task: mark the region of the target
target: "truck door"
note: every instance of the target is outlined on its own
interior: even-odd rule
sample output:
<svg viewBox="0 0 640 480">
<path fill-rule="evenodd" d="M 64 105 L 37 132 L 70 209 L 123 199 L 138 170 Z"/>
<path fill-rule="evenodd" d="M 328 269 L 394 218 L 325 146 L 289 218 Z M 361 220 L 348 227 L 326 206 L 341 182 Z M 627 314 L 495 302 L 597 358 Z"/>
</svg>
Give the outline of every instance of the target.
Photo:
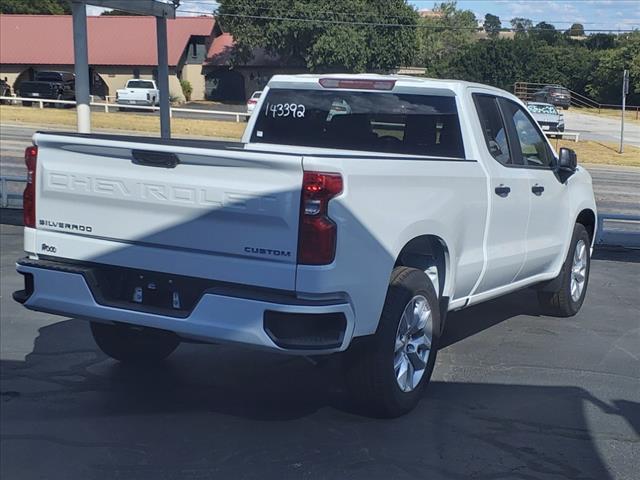
<svg viewBox="0 0 640 480">
<path fill-rule="evenodd" d="M 568 229 L 573 226 L 569 216 L 569 192 L 567 186 L 560 182 L 553 169 L 555 162 L 554 155 L 546 139 L 536 123 L 525 109 L 516 103 L 505 98 L 500 98 L 499 102 L 511 136 L 514 156 L 519 158 L 529 176 L 529 187 L 528 192 L 531 202 L 527 231 L 526 252 L 526 260 L 515 280 L 525 279 L 555 269 L 562 260 L 563 247 L 569 234 Z"/>
<path fill-rule="evenodd" d="M 475 290 L 475 294 L 489 291 L 512 283 L 517 276 L 525 260 L 526 244 L 526 233 L 531 199 L 529 181 L 529 172 L 521 166 L 521 156 L 514 155 L 514 149 L 510 142 L 507 128 L 496 97 L 490 94 L 474 93 L 473 97 L 487 147 L 481 151 L 490 174 L 489 209 L 489 216 L 486 243 L 486 252 L 487 262 L 484 274 Z"/>
</svg>

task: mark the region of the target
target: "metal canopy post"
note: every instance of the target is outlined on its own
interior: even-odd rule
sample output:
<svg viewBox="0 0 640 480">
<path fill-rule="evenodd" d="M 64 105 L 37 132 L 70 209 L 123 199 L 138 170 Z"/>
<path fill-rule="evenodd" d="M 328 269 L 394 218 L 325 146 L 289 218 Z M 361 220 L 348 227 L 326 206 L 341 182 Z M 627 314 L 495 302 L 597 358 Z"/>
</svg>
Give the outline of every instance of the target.
<svg viewBox="0 0 640 480">
<path fill-rule="evenodd" d="M 73 32 L 75 72 L 75 91 L 77 106 L 77 128 L 79 133 L 91 133 L 90 102 L 90 87 L 88 57 L 86 4 L 84 1 L 74 0 L 72 4 Z"/>
<path fill-rule="evenodd" d="M 164 15 L 156 17 L 157 43 L 158 69 L 158 83 L 160 111 L 160 122 L 161 138 L 168 139 L 171 137 L 170 114 L 169 82 L 168 56 L 167 37 L 167 19 Z"/>
<path fill-rule="evenodd" d="M 170 121 L 168 51 L 167 42 L 167 18 L 175 19 L 175 11 L 181 0 L 162 1 L 155 0 L 72 0 L 74 54 L 76 83 L 75 89 L 76 93 L 78 132 L 83 133 L 90 133 L 90 85 L 88 61 L 87 32 L 86 4 L 120 10 L 143 15 L 151 15 L 156 17 L 158 61 L 158 84 L 160 95 L 159 101 L 160 105 L 161 138 L 170 138 Z"/>
</svg>

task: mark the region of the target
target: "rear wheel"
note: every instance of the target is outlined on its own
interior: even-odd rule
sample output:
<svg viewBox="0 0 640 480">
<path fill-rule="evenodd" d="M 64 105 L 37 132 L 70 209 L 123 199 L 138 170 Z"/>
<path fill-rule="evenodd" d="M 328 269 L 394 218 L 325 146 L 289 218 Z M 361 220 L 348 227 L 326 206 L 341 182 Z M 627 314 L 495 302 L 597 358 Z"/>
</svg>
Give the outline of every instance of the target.
<svg viewBox="0 0 640 480">
<path fill-rule="evenodd" d="M 366 412 L 378 417 L 392 418 L 405 414 L 415 407 L 432 374 L 436 358 L 440 323 L 438 301 L 433 285 L 425 273 L 420 270 L 406 267 L 398 267 L 393 271 L 379 326 L 375 335 L 356 339 L 347 353 L 346 360 L 347 385 L 354 401 Z"/>
<path fill-rule="evenodd" d="M 116 325 L 91 322 L 91 332 L 100 350 L 112 358 L 126 363 L 147 364 L 160 362 L 170 355 L 179 345 L 180 340 L 174 333 L 156 329 L 146 328 L 138 328 L 121 324 Z"/>
<path fill-rule="evenodd" d="M 571 245 L 568 253 L 559 275 L 551 284 L 557 288 L 553 291 L 539 290 L 538 295 L 539 302 L 545 313 L 552 315 L 562 317 L 574 316 L 580 309 L 584 301 L 587 289 L 590 269 L 590 237 L 584 226 L 579 223 L 575 225 Z"/>
</svg>

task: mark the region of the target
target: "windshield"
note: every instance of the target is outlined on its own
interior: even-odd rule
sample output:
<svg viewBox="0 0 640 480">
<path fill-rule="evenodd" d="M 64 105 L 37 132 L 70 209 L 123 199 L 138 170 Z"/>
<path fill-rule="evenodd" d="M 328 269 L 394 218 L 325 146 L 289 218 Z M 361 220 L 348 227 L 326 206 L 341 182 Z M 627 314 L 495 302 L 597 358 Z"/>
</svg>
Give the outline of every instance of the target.
<svg viewBox="0 0 640 480">
<path fill-rule="evenodd" d="M 568 90 L 565 88 L 551 88 L 550 91 L 551 93 L 558 94 L 568 94 Z"/>
<path fill-rule="evenodd" d="M 540 114 L 553 114 L 557 116 L 558 112 L 555 107 L 551 105 L 530 104 L 526 106 L 531 113 Z"/>
<path fill-rule="evenodd" d="M 252 136 L 252 142 L 317 147 L 411 154 L 456 158 L 464 158 L 464 151 L 455 99 L 451 96 L 444 96 L 326 90 L 270 89 L 256 121 Z"/>
<path fill-rule="evenodd" d="M 127 82 L 127 88 L 136 88 L 149 89 L 153 89 L 154 87 L 153 83 L 149 81 L 135 80 Z"/>
</svg>

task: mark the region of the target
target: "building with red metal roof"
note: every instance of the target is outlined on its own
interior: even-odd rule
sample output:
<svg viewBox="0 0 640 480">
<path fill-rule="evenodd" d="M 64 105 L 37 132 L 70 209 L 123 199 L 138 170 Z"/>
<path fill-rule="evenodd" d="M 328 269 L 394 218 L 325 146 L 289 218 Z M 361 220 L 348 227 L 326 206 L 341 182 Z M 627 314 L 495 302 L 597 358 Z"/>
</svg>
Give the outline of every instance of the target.
<svg viewBox="0 0 640 480">
<path fill-rule="evenodd" d="M 152 78 L 156 75 L 157 58 L 155 18 L 140 16 L 96 16 L 87 19 L 89 61 L 91 73 L 93 94 L 103 97 L 114 94 L 115 90 L 123 87 L 127 80 L 134 77 Z M 67 15 L 0 15 L 0 78 L 5 79 L 16 88 L 23 79 L 32 78 L 36 70 L 74 71 L 72 17 Z M 193 99 L 204 98 L 204 86 L 203 63 L 214 37 L 221 34 L 213 17 L 180 17 L 168 21 L 168 58 L 170 69 L 170 92 L 177 97 L 183 96 L 179 80 L 184 78 L 193 84 Z"/>
<path fill-rule="evenodd" d="M 231 64 L 234 41 L 232 35 L 222 32 L 214 17 L 179 17 L 168 21 L 168 58 L 170 73 L 170 93 L 177 99 L 184 100 L 179 80 L 188 80 L 192 86 L 191 100 L 203 99 L 244 101 L 253 91 L 262 89 L 273 74 L 305 72 L 305 67 L 296 68 L 284 67 L 281 61 L 258 49 L 251 60 L 241 65 Z M 87 20 L 88 48 L 92 94 L 101 97 L 112 96 L 132 78 L 155 78 L 157 62 L 155 18 L 142 16 L 90 16 Z M 6 15 L 0 15 L 0 79 L 4 79 L 18 92 L 21 81 L 33 78 L 36 71 L 51 70 L 73 72 L 74 63 L 72 17 L 67 15 Z"/>
</svg>

